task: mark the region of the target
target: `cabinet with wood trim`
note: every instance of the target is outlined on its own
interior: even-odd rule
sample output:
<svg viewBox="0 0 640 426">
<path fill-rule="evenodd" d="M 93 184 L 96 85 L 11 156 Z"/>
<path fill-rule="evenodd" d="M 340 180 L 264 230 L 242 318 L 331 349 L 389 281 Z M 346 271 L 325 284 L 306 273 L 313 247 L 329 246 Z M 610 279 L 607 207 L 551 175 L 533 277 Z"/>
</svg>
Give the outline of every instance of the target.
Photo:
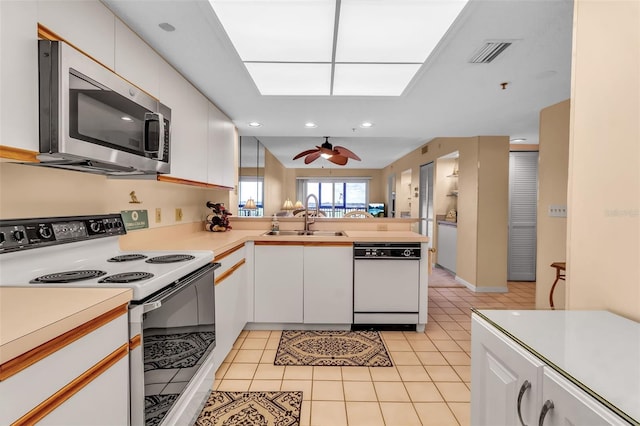
<svg viewBox="0 0 640 426">
<path fill-rule="evenodd" d="M 0 424 L 47 424 L 84 425 L 89 424 L 104 425 L 127 424 L 129 420 L 129 400 L 128 396 L 129 370 L 128 354 L 129 350 L 127 305 L 123 305 L 40 346 L 4 364 L 3 379 L 0 383 Z M 6 370 L 14 373 L 5 377 Z"/>
<path fill-rule="evenodd" d="M 139 37 L 120 20 L 116 18 L 115 27 L 115 50 L 114 69 L 116 73 L 154 97 L 158 97 L 160 89 L 160 68 L 165 61 Z"/>
<path fill-rule="evenodd" d="M 237 338 L 249 320 L 249 312 L 252 307 L 248 274 L 249 267 L 247 263 L 245 245 L 243 244 L 216 255 L 215 261 L 222 265 L 216 272 L 215 284 L 216 342 L 214 369 L 218 368 L 231 350 Z"/>
</svg>

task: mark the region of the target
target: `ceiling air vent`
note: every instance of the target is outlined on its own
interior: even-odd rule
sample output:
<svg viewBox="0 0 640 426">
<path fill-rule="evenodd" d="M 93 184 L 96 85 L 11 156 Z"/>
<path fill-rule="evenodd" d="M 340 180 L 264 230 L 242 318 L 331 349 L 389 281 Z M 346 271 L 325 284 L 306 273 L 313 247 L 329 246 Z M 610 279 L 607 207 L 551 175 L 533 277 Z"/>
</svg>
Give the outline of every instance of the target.
<svg viewBox="0 0 640 426">
<path fill-rule="evenodd" d="M 507 48 L 513 43 L 511 42 L 487 42 L 473 55 L 469 62 L 472 63 L 490 63 Z"/>
</svg>

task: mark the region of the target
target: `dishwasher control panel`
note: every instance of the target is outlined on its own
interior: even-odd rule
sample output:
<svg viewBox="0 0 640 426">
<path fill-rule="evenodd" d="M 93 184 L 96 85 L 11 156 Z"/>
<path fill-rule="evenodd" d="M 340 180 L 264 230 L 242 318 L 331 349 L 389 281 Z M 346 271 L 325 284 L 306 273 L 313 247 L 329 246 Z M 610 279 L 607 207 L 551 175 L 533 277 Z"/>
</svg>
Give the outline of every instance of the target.
<svg viewBox="0 0 640 426">
<path fill-rule="evenodd" d="M 371 259 L 376 258 L 383 259 L 387 258 L 398 259 L 404 259 L 413 260 L 421 258 L 421 252 L 420 243 L 354 243 L 354 259 Z"/>
</svg>

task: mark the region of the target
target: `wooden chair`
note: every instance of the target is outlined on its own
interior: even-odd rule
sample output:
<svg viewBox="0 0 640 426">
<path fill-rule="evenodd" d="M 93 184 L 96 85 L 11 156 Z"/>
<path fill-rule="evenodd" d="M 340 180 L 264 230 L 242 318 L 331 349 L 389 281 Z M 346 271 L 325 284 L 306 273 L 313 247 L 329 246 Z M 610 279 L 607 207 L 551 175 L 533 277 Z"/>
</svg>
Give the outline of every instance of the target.
<svg viewBox="0 0 640 426">
<path fill-rule="evenodd" d="M 566 262 L 553 262 L 550 266 L 556 269 L 556 277 L 554 282 L 550 290 L 549 301 L 551 309 L 555 309 L 553 299 L 553 293 L 557 284 L 559 280 L 565 281 Z"/>
<path fill-rule="evenodd" d="M 365 211 L 357 210 L 353 210 L 346 213 L 345 213 L 343 217 L 348 218 L 348 217 L 361 218 L 371 218 L 375 217 L 371 214 Z"/>
</svg>

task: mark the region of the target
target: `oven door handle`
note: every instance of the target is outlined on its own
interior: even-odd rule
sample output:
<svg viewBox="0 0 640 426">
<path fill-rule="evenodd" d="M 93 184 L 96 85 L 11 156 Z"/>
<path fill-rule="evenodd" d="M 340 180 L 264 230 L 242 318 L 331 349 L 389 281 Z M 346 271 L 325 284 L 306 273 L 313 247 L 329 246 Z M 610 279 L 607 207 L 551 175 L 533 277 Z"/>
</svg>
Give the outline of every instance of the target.
<svg viewBox="0 0 640 426">
<path fill-rule="evenodd" d="M 152 311 L 161 307 L 163 302 L 169 299 L 177 293 L 189 286 L 210 271 L 218 268 L 222 265 L 219 263 L 211 263 L 205 266 L 204 266 L 190 275 L 176 282 L 176 284 L 166 289 L 142 304 L 143 310 L 143 314 Z M 211 285 L 214 285 L 213 280 Z"/>
</svg>

